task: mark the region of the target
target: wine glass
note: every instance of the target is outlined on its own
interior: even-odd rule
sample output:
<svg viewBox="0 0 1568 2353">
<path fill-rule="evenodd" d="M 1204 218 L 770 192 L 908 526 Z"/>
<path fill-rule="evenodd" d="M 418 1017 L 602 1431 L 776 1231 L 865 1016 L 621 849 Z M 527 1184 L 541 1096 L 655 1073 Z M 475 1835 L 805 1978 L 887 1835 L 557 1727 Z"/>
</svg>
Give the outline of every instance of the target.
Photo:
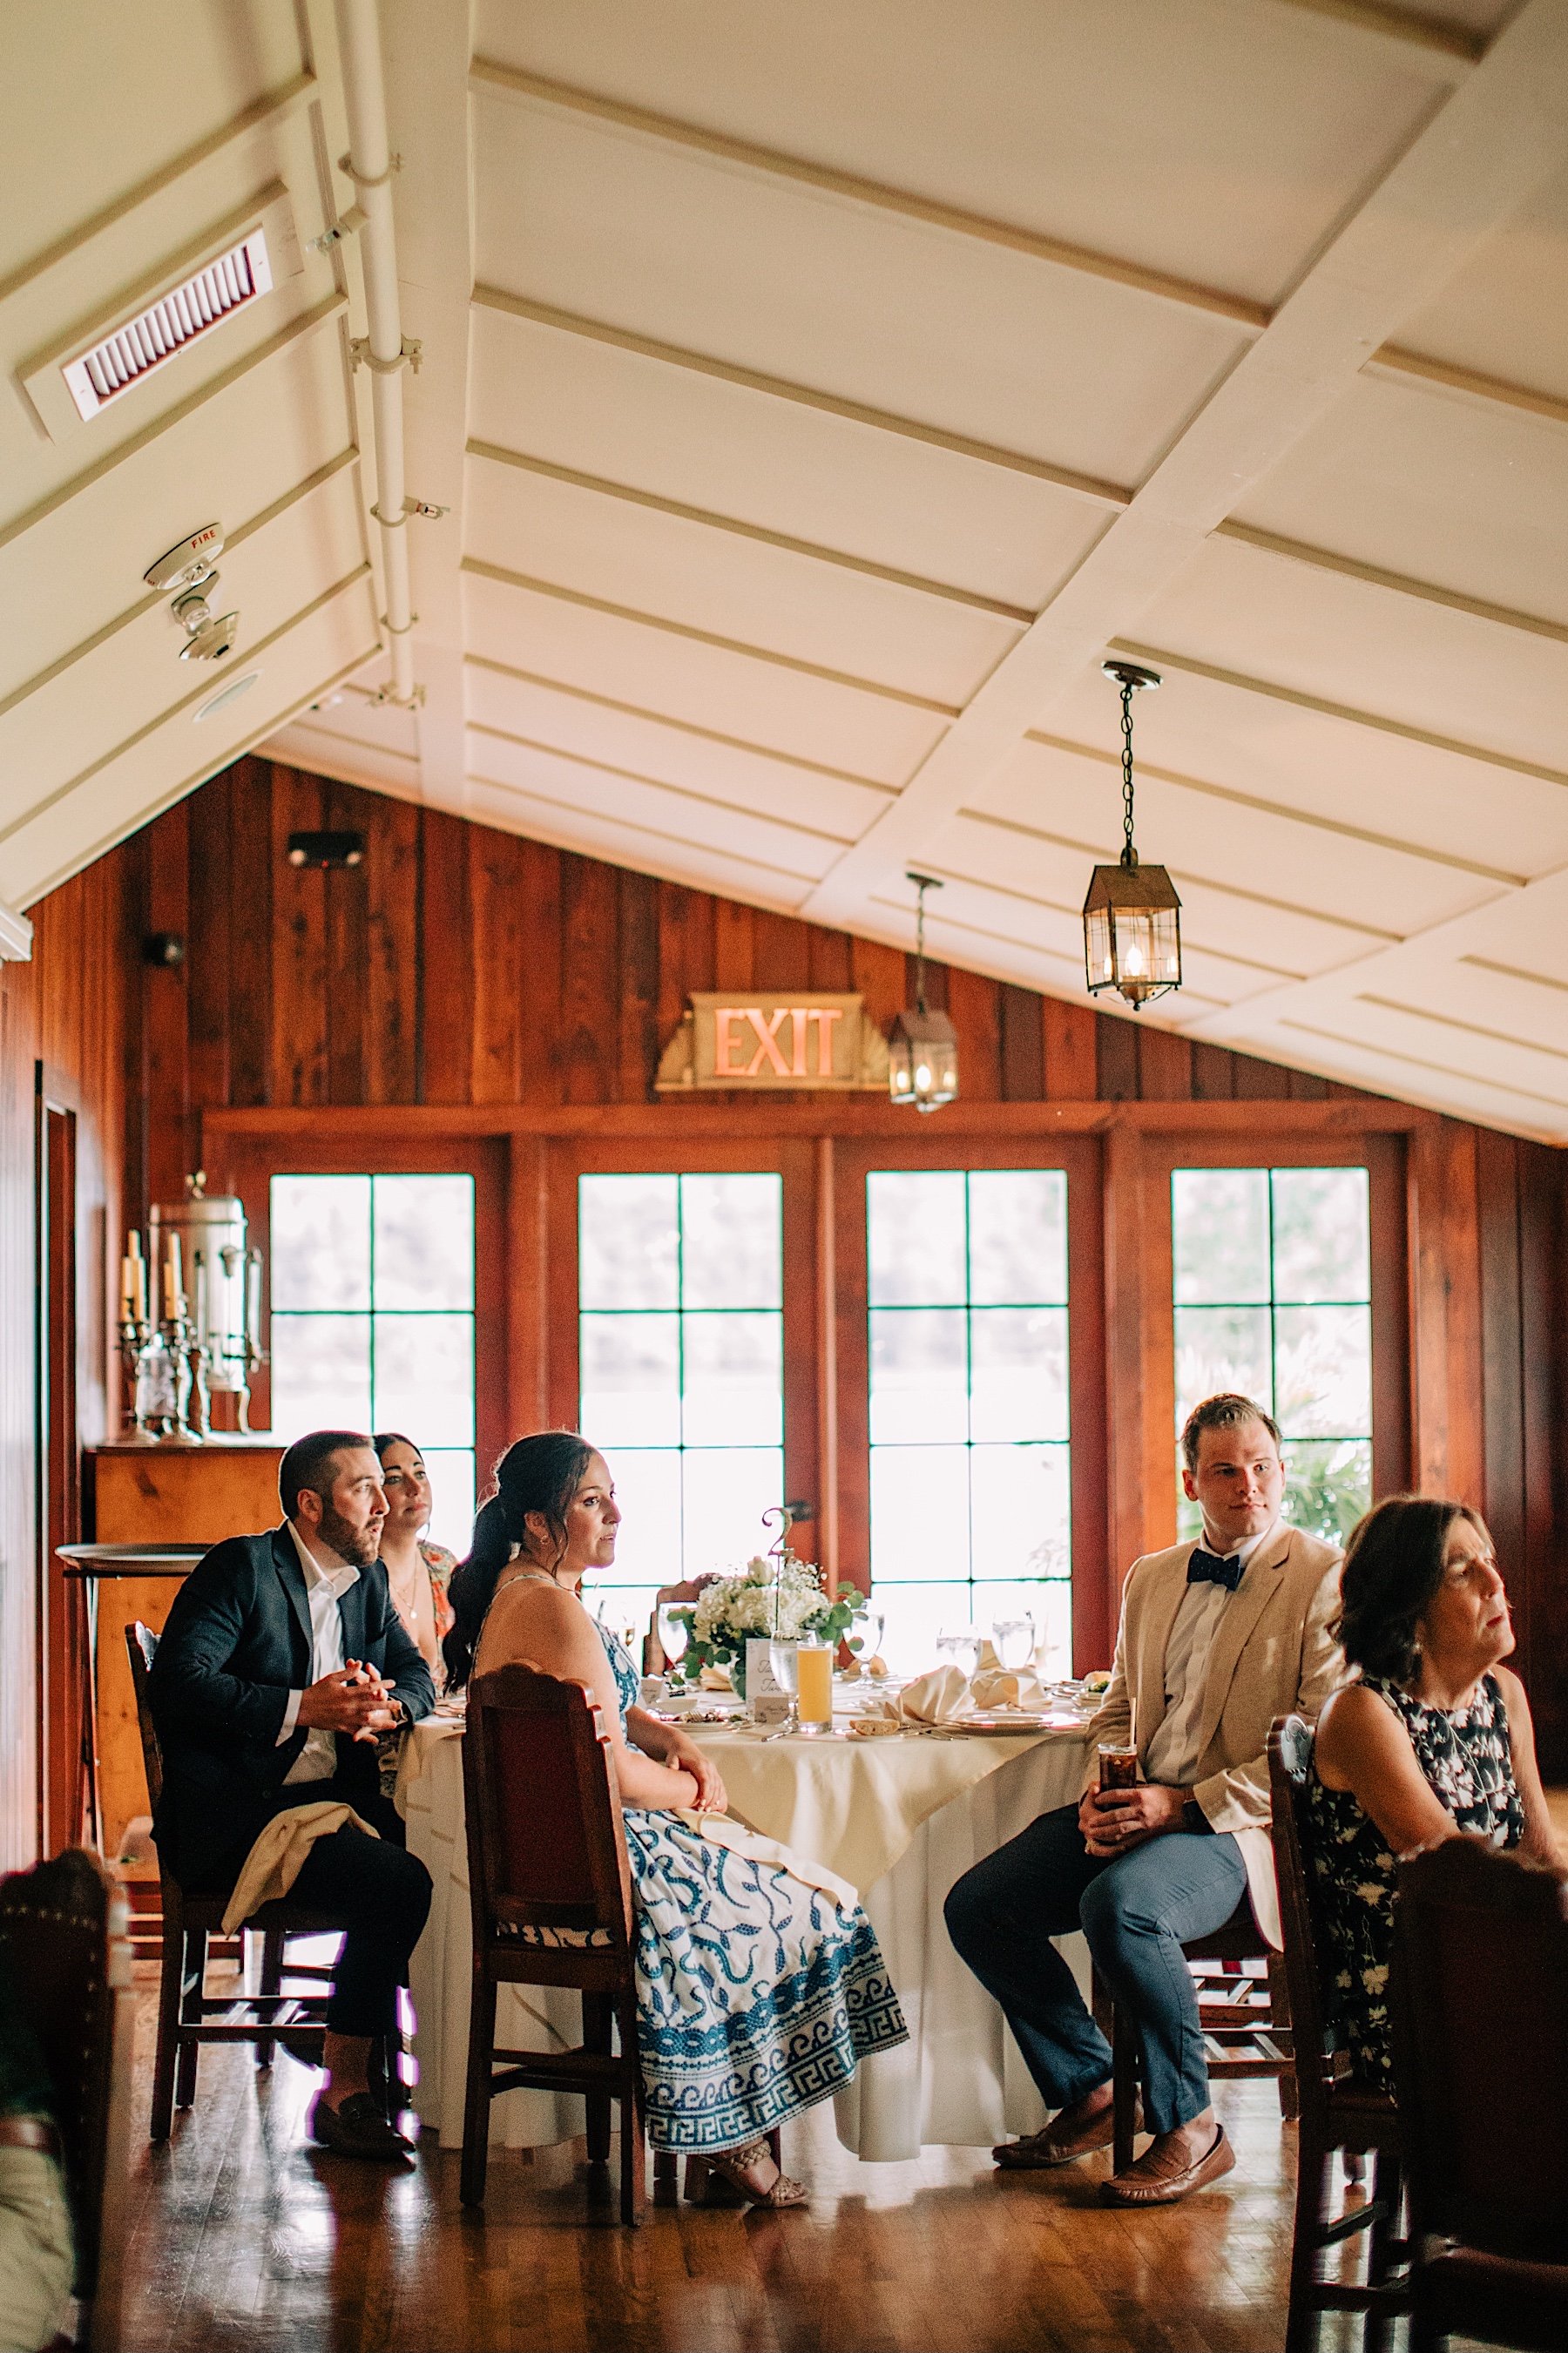
<svg viewBox="0 0 1568 2353">
<path fill-rule="evenodd" d="M 939 1631 L 936 1643 L 937 1652 L 960 1669 L 966 1680 L 973 1676 L 979 1658 L 982 1638 L 976 1626 L 945 1627 Z"/>
<path fill-rule="evenodd" d="M 886 1617 L 884 1609 L 874 1603 L 868 1605 L 853 1622 L 850 1630 L 850 1640 L 854 1649 L 853 1653 L 863 1668 L 875 1657 L 880 1654 L 886 1624 Z"/>
<path fill-rule="evenodd" d="M 687 1606 L 667 1604 L 659 1605 L 657 1620 L 658 1641 L 668 1666 L 672 1670 L 679 1669 L 691 1638 Z"/>
<path fill-rule="evenodd" d="M 788 1695 L 789 1706 L 785 1729 L 796 1731 L 799 1723 L 797 1701 L 799 1674 L 798 1650 L 796 1641 L 774 1636 L 770 1641 L 770 1666 L 779 1688 Z"/>
<path fill-rule="evenodd" d="M 992 1637 L 1000 1665 L 1009 1672 L 1021 1672 L 1033 1664 L 1037 1633 L 1032 1613 L 1025 1611 L 1017 1615 L 995 1619 L 992 1628 Z"/>
</svg>

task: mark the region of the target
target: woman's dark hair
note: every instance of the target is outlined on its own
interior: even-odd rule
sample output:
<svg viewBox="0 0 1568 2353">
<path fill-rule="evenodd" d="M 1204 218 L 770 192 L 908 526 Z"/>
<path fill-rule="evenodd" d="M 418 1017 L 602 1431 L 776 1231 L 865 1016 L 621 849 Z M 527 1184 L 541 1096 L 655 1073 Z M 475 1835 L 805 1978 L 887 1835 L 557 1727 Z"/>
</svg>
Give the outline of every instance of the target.
<svg viewBox="0 0 1568 2353">
<path fill-rule="evenodd" d="M 481 1505 L 476 1518 L 469 1553 L 452 1575 L 447 1593 L 456 1620 L 444 1645 L 449 1689 L 461 1688 L 468 1678 L 481 1627 L 499 1578 L 510 1559 L 513 1546 L 526 1543 L 528 1515 L 541 1514 L 558 1546 L 566 1543 L 566 1511 L 595 1450 L 575 1432 L 555 1429 L 519 1440 L 510 1447 L 495 1467 L 497 1493 Z"/>
<path fill-rule="evenodd" d="M 383 1431 L 374 1435 L 371 1441 L 381 1463 L 384 1464 L 387 1452 L 394 1444 L 401 1444 L 407 1447 L 423 1460 L 423 1451 L 412 1440 L 404 1433 L 396 1431 Z"/>
<path fill-rule="evenodd" d="M 1488 1533 L 1479 1514 L 1463 1503 L 1413 1495 L 1386 1497 L 1359 1522 L 1348 1542 L 1342 1577 L 1342 1607 L 1335 1630 L 1350 1663 L 1367 1674 L 1407 1684 L 1415 1677 L 1420 1655 L 1416 1629 L 1444 1580 L 1446 1542 L 1456 1520 L 1465 1519 L 1485 1538 Z"/>
</svg>

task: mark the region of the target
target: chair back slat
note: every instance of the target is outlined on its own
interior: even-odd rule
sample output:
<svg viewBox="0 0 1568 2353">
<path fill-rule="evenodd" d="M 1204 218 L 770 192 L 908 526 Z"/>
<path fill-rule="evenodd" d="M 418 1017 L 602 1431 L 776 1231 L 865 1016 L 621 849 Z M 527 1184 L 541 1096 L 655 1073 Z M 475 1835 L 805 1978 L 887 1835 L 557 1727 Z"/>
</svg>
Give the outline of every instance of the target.
<svg viewBox="0 0 1568 2353">
<path fill-rule="evenodd" d="M 1563 2263 L 1568 2180 L 1568 1873 L 1542 1870 L 1470 1837 L 1445 1841 L 1401 1866 L 1396 1897 L 1393 2013 L 1397 2096 L 1417 2227 L 1489 2253 Z"/>
<path fill-rule="evenodd" d="M 158 1645 L 158 1636 L 142 1621 L 135 1620 L 125 1627 L 125 1640 L 137 1714 L 151 1811 L 155 1819 L 161 1804 L 163 1777 L 161 1748 L 151 1709 L 149 1679 Z"/>
<path fill-rule="evenodd" d="M 612 1752 L 598 1710 L 587 1687 L 515 1663 L 473 1679 L 469 1684 L 463 1765 L 476 1941 L 519 1928 L 592 1933 L 624 1952 L 629 1943 L 631 1911 L 629 1873 Z"/>
<path fill-rule="evenodd" d="M 1308 1861 L 1308 1787 L 1313 1735 L 1310 1725 L 1297 1714 L 1275 1719 L 1268 1742 L 1271 1795 L 1271 1836 L 1281 1915 L 1285 1964 L 1291 2013 L 1298 2091 L 1303 2125 L 1326 2132 L 1329 2089 L 1334 2078 L 1334 2063 L 1325 2013 L 1316 1906 Z"/>
</svg>

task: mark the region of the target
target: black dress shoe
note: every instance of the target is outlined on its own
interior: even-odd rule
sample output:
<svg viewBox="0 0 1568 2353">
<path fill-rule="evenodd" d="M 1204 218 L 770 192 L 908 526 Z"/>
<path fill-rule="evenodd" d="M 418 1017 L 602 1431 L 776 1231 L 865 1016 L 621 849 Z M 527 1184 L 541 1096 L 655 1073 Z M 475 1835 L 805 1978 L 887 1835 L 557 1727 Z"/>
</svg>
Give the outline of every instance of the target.
<svg viewBox="0 0 1568 2353">
<path fill-rule="evenodd" d="M 413 2144 L 392 2128 L 372 2094 L 363 2093 L 350 2095 L 334 2107 L 320 2094 L 310 2110 L 309 2127 L 315 2141 L 333 2153 L 380 2162 L 402 2163 L 415 2155 Z"/>
</svg>

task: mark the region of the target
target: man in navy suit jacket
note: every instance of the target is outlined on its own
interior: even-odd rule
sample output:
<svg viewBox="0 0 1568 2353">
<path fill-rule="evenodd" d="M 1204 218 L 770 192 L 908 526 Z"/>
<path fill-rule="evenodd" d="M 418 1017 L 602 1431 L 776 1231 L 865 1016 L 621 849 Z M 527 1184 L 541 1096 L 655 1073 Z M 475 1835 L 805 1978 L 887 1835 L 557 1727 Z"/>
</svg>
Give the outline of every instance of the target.
<svg viewBox="0 0 1568 2353">
<path fill-rule="evenodd" d="M 375 1740 L 380 1732 L 426 1715 L 435 1701 L 431 1673 L 395 1611 L 377 1550 L 387 1505 L 371 1439 L 352 1431 L 318 1431 L 286 1451 L 279 1472 L 285 1523 L 268 1534 L 227 1539 L 208 1552 L 185 1581 L 171 1610 L 152 1670 L 149 1693 L 165 1773 L 153 1833 L 174 1876 L 194 1893 L 232 1890 L 257 1835 L 279 1811 L 323 1800 L 345 1800 L 377 1836 L 349 1823 L 315 1841 L 292 1887 L 292 1898 L 343 1924 L 346 1932 L 327 2011 L 326 2084 L 310 2114 L 313 2137 L 339 2153 L 400 2160 L 411 2147 L 380 2115 L 368 2078 L 373 2042 L 396 2027 L 396 1993 L 428 1912 L 432 1887 L 424 1865 L 404 1851 L 402 1820 L 380 1793 Z"/>
</svg>

